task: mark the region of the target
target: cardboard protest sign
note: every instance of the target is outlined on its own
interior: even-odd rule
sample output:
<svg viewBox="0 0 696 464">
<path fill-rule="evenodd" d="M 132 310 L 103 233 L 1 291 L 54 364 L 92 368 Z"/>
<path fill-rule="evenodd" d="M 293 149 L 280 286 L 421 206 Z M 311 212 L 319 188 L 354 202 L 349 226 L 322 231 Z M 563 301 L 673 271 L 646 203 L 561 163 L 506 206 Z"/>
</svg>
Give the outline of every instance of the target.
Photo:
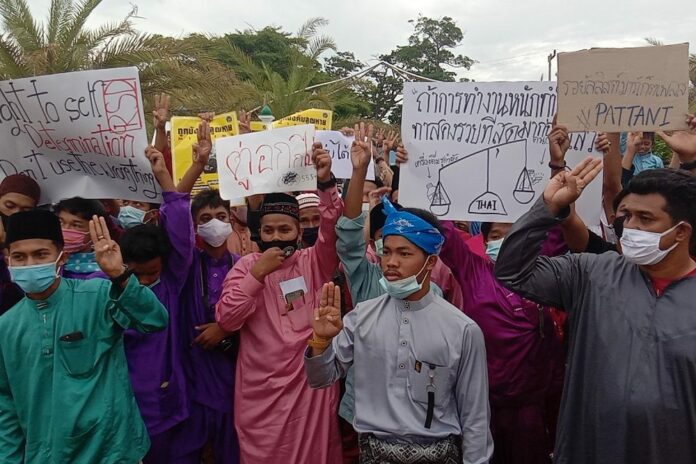
<svg viewBox="0 0 696 464">
<path fill-rule="evenodd" d="M 42 203 L 55 202 L 61 199 L 76 196 L 92 198 L 116 198 L 155 202 L 160 202 L 160 191 L 144 153 L 147 141 L 138 71 L 133 67 L 48 75 L 0 82 L 1 103 L 0 108 L 0 176 L 22 173 L 32 177 L 42 186 Z"/>
<path fill-rule="evenodd" d="M 350 179 L 352 175 L 352 164 L 350 156 L 350 152 L 351 146 L 354 140 L 354 136 L 345 136 L 339 131 L 328 131 L 318 130 L 316 132 L 315 139 L 323 144 L 324 149 L 328 151 L 332 158 L 332 172 L 337 179 Z M 368 168 L 366 179 L 371 180 L 375 179 L 374 161 L 372 159 Z"/>
<path fill-rule="evenodd" d="M 444 219 L 480 221 L 515 222 L 540 197 L 550 177 L 548 142 L 547 138 L 556 108 L 555 84 L 547 82 L 516 82 L 472 83 L 405 83 L 401 136 L 409 155 L 409 162 L 401 167 L 399 200 L 402 205 L 425 209 Z M 589 225 L 598 225 L 601 206 L 601 180 L 597 179 L 584 191 L 577 211 Z M 592 133 L 572 133 L 571 147 L 566 157 L 569 167 L 593 153 L 596 135 Z"/>
<path fill-rule="evenodd" d="M 688 44 L 616 49 L 592 49 L 569 53 L 560 53 L 558 57 L 558 123 L 566 126 L 572 131 L 602 131 L 607 132 L 673 130 L 688 129 L 684 119 L 688 109 L 689 79 L 689 67 Z"/>
<path fill-rule="evenodd" d="M 315 132 L 314 126 L 302 125 L 217 139 L 214 143 L 218 159 L 219 186 L 222 198 L 231 200 L 262 193 L 287 192 L 309 190 L 316 190 L 317 184 L 316 170 L 312 161 L 312 148 Z"/>
<path fill-rule="evenodd" d="M 171 121 L 172 127 L 171 135 L 174 178 L 177 184 L 192 164 L 192 145 L 197 142 L 198 125 L 203 121 L 197 117 L 172 117 Z M 236 112 L 229 112 L 215 116 L 210 123 L 212 140 L 239 134 Z M 210 188 L 217 188 L 219 183 L 218 174 L 217 158 L 215 148 L 213 148 L 208 164 L 194 186 L 193 193 Z"/>
<path fill-rule="evenodd" d="M 294 125 L 299 125 L 310 124 L 314 125 L 317 130 L 331 130 L 332 126 L 332 119 L 333 113 L 331 110 L 317 109 L 309 109 L 295 113 L 273 122 L 272 125 L 273 128 L 286 127 Z M 263 123 L 259 121 L 252 121 L 250 124 L 251 131 L 255 132 L 264 130 Z"/>
</svg>

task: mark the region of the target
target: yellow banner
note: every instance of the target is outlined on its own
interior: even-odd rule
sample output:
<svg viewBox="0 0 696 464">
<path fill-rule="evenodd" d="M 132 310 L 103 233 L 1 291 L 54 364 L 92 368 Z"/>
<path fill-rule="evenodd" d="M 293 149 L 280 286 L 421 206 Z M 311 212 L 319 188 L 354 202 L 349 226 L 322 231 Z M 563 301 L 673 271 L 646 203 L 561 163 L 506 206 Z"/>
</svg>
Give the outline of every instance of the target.
<svg viewBox="0 0 696 464">
<path fill-rule="evenodd" d="M 192 146 L 197 140 L 197 134 L 198 126 L 202 120 L 197 117 L 171 117 L 172 162 L 175 182 L 179 182 L 192 163 Z M 238 135 L 238 120 L 235 112 L 229 112 L 215 116 L 211 122 L 211 137 L 213 141 L 218 138 Z M 192 194 L 210 188 L 218 188 L 219 182 L 218 178 L 217 161 L 214 145 L 211 153 L 209 162 L 200 178 L 196 182 Z"/>
<path fill-rule="evenodd" d="M 332 119 L 333 113 L 331 110 L 317 109 L 309 109 L 307 110 L 301 111 L 285 117 L 272 123 L 273 128 L 291 126 L 296 125 L 313 124 L 317 130 L 331 130 L 332 126 Z M 252 121 L 250 127 L 253 132 L 255 132 L 264 130 L 263 122 L 258 121 Z"/>
</svg>

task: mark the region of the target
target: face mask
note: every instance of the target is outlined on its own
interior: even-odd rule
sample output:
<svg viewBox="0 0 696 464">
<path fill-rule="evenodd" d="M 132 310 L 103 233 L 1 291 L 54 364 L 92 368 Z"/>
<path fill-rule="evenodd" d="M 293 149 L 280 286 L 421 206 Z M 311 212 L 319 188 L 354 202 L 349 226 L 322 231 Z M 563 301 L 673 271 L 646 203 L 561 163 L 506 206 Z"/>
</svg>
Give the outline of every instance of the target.
<svg viewBox="0 0 696 464">
<path fill-rule="evenodd" d="M 307 228 L 303 229 L 302 238 L 303 242 L 311 246 L 315 244 L 318 238 L 319 227 L 313 227 L 311 228 Z"/>
<path fill-rule="evenodd" d="M 16 283 L 25 293 L 30 294 L 42 293 L 51 286 L 59 275 L 56 266 L 62 255 L 62 251 L 55 262 L 26 266 L 10 266 L 8 267 L 12 281 Z"/>
<path fill-rule="evenodd" d="M 653 265 L 658 263 L 664 259 L 670 252 L 678 246 L 678 242 L 667 249 L 661 250 L 659 246 L 661 238 L 676 229 L 682 222 L 662 233 L 657 233 L 638 230 L 636 229 L 624 228 L 622 234 L 620 241 L 622 252 L 626 259 L 638 265 Z"/>
<path fill-rule="evenodd" d="M 501 246 L 503 242 L 504 238 L 496 240 L 490 241 L 487 242 L 486 251 L 486 255 L 494 262 L 496 262 Z"/>
<path fill-rule="evenodd" d="M 64 240 L 64 251 L 69 253 L 73 253 L 78 252 L 86 248 L 85 240 L 88 233 L 77 230 L 71 229 L 67 229 L 63 228 L 62 233 Z"/>
<path fill-rule="evenodd" d="M 208 222 L 197 227 L 197 233 L 204 241 L 206 243 L 212 247 L 217 248 L 224 244 L 229 236 L 232 232 L 232 227 L 230 223 L 221 221 L 221 220 L 214 218 Z"/>
<path fill-rule="evenodd" d="M 404 299 L 421 290 L 423 284 L 418 282 L 417 277 L 425 268 L 428 263 L 427 259 L 420 271 L 415 275 L 396 281 L 391 282 L 383 276 L 379 282 L 381 287 L 392 297 L 398 299 Z"/>
<path fill-rule="evenodd" d="M 282 240 L 277 240 L 273 241 L 260 241 L 259 246 L 261 252 L 265 252 L 269 249 L 276 247 L 281 248 L 279 249 L 284 250 L 289 247 L 293 249 L 293 253 L 297 249 L 298 245 L 296 240 L 280 241 Z"/>
<path fill-rule="evenodd" d="M 118 217 L 120 223 L 125 229 L 129 229 L 142 224 L 145 218 L 146 212 L 137 208 L 130 206 L 125 206 L 120 208 L 120 211 Z"/>
<path fill-rule="evenodd" d="M 362 203 L 362 212 L 366 214 L 369 214 L 371 208 L 369 203 Z"/>
<path fill-rule="evenodd" d="M 379 239 L 374 241 L 375 247 L 375 251 L 377 256 L 382 256 L 383 254 L 383 239 Z"/>
</svg>

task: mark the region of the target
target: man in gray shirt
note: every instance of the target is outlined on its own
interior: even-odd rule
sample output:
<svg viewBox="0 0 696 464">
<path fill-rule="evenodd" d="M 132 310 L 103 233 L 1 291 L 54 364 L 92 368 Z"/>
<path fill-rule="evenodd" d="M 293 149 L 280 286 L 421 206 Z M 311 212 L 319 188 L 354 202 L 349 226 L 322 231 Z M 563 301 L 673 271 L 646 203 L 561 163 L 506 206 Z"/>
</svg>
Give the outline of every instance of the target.
<svg viewBox="0 0 696 464">
<path fill-rule="evenodd" d="M 689 245 L 696 222 L 696 177 L 690 174 L 664 169 L 646 171 L 635 176 L 623 193 L 617 212 L 624 226 L 620 239 L 621 256 L 616 253 L 567 255 L 553 258 L 539 256 L 539 251 L 549 229 L 568 216 L 568 208 L 601 168 L 599 160 L 586 160 L 570 173 L 564 172 L 553 178 L 539 201 L 515 225 L 503 243 L 496 266 L 496 276 L 511 289 L 535 301 L 565 309 L 569 315 L 569 349 L 565 387 L 559 422 L 555 455 L 556 463 L 571 464 L 663 464 L 692 464 L 696 462 L 696 275 L 696 262 L 689 256 Z"/>
<path fill-rule="evenodd" d="M 305 358 L 305 366 L 310 385 L 314 388 L 324 388 L 339 380 L 352 364 L 355 372 L 355 411 L 354 426 L 360 435 L 360 457 L 363 464 L 399 464 L 415 462 L 423 464 L 465 464 L 487 463 L 492 453 L 493 445 L 489 429 L 489 412 L 485 346 L 482 334 L 477 325 L 459 310 L 431 291 L 430 276 L 444 239 L 437 227 L 437 220 L 426 212 L 398 211 L 385 199 L 386 222 L 383 230 L 384 244 L 381 264 L 384 275 L 380 283 L 388 294 L 359 304 L 341 321 L 339 291 L 331 284 L 324 285 L 320 308 L 315 311 L 313 324 L 314 334 Z"/>
</svg>

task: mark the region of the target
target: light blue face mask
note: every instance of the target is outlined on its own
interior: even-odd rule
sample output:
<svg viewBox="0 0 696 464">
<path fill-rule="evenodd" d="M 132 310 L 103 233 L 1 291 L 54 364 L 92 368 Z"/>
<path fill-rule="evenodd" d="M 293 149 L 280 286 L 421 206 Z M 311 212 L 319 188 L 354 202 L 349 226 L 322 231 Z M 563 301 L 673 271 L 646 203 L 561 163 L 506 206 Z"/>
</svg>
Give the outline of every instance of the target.
<svg viewBox="0 0 696 464">
<path fill-rule="evenodd" d="M 498 261 L 497 260 L 500 249 L 505 238 L 500 239 L 487 242 L 486 251 L 487 256 L 494 262 Z"/>
<path fill-rule="evenodd" d="M 379 239 L 374 241 L 376 255 L 381 257 L 383 254 L 383 239 Z"/>
<path fill-rule="evenodd" d="M 424 270 L 428 263 L 427 259 L 420 271 L 415 275 L 396 281 L 391 282 L 383 276 L 379 281 L 380 285 L 391 297 L 402 300 L 421 290 L 423 283 L 418 283 L 417 276 Z"/>
<path fill-rule="evenodd" d="M 125 206 L 120 208 L 118 219 L 120 223 L 125 229 L 129 229 L 142 224 L 145 218 L 146 212 L 132 206 Z"/>
<path fill-rule="evenodd" d="M 25 293 L 30 294 L 42 293 L 51 286 L 59 275 L 59 271 L 55 268 L 62 255 L 62 251 L 56 261 L 44 264 L 40 264 L 27 266 L 12 266 L 8 266 L 9 271 L 12 281 L 18 285 Z"/>
</svg>

